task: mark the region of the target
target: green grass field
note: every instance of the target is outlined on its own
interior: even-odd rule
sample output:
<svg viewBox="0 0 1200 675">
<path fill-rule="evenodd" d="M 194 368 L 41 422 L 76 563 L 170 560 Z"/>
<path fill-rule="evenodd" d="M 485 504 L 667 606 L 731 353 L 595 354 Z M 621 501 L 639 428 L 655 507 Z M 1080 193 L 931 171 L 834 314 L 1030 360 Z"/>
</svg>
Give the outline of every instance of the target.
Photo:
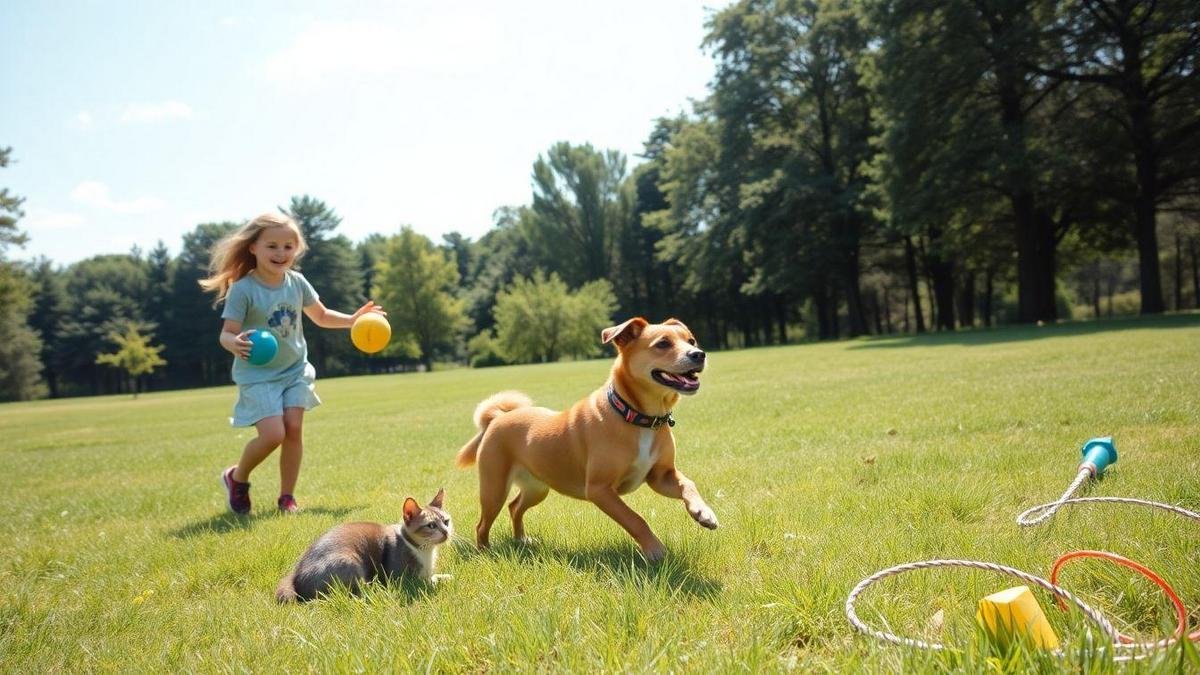
<svg viewBox="0 0 1200 675">
<path fill-rule="evenodd" d="M 1200 624 L 1200 524 L 1156 511 L 1108 504 L 1068 508 L 1037 529 L 1019 529 L 1013 519 L 1024 508 L 1057 498 L 1074 476 L 1083 440 L 1113 434 L 1121 460 L 1088 494 L 1141 497 L 1200 509 L 1200 314 L 1153 319 L 853 341 L 714 353 L 700 393 L 676 408 L 678 461 L 717 512 L 722 528 L 711 533 L 691 522 L 682 505 L 643 489 L 627 497 L 671 551 L 665 563 L 646 566 L 619 527 L 588 504 L 554 494 L 525 518 L 535 544 L 514 546 L 505 513 L 493 531 L 494 550 L 481 554 L 468 545 L 477 515 L 476 474 L 453 468 L 454 453 L 474 433 L 470 415 L 478 400 L 502 388 L 520 388 L 540 404 L 561 409 L 601 384 L 608 361 L 323 380 L 317 386 L 325 404 L 306 417 L 306 455 L 297 496 L 305 512 L 290 518 L 273 514 L 279 476 L 274 455 L 253 474 L 255 509 L 248 519 L 227 514 L 217 473 L 235 460 L 249 432 L 227 427 L 234 388 L 0 405 L 0 471 L 6 483 L 0 521 L 0 671 L 699 671 L 986 671 L 998 669 L 1199 671 L 1196 649 L 1178 649 L 1128 668 L 1079 652 L 1088 625 L 1077 612 L 1061 614 L 1039 596 L 1061 637 L 1076 650 L 1064 661 L 1019 651 L 1003 654 L 975 640 L 972 627 L 978 598 L 1018 583 L 1011 578 L 958 569 L 915 573 L 883 582 L 863 595 L 858 613 L 876 626 L 961 648 L 935 655 L 876 642 L 853 631 L 842 613 L 846 594 L 861 578 L 895 563 L 944 557 L 990 560 L 1046 577 L 1056 555 L 1083 547 L 1113 551 L 1140 561 L 1168 578 L 1191 611 L 1191 630 Z M 463 542 L 443 548 L 439 572 L 454 575 L 445 585 L 376 587 L 360 598 L 342 594 L 302 606 L 277 606 L 272 589 L 312 539 L 336 523 L 351 520 L 397 521 L 406 494 L 426 502 L 441 485 Z M 1147 581 L 1096 561 L 1066 567 L 1061 582 L 1126 630 L 1148 638 L 1173 629 L 1172 608 Z"/>
</svg>

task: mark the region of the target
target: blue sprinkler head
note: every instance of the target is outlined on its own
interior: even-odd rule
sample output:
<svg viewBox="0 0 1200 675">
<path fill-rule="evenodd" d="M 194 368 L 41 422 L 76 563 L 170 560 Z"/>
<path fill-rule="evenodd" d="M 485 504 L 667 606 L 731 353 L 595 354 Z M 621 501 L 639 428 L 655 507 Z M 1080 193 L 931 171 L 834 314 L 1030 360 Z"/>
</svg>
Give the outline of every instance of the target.
<svg viewBox="0 0 1200 675">
<path fill-rule="evenodd" d="M 1095 478 L 1103 474 L 1109 465 L 1116 463 L 1118 457 L 1113 439 L 1109 436 L 1090 439 L 1084 444 L 1081 451 L 1083 459 L 1079 468 L 1087 468 Z"/>
</svg>

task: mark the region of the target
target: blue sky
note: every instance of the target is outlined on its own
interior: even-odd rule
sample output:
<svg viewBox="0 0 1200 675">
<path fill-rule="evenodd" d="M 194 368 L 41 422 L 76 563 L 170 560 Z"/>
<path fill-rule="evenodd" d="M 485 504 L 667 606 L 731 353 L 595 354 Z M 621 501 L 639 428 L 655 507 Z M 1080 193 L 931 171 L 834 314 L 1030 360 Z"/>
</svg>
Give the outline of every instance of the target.
<svg viewBox="0 0 1200 675">
<path fill-rule="evenodd" d="M 322 199 L 343 217 L 340 232 L 356 241 L 372 233 L 391 234 L 406 224 L 435 239 L 454 229 L 475 239 L 490 228 L 495 208 L 531 202 L 531 165 L 553 142 L 564 141 L 623 151 L 632 168 L 656 117 L 690 110 L 690 99 L 704 98 L 714 63 L 700 48 L 707 17 L 728 3 L 676 0 L 581 2 L 43 2 L 8 0 L 0 5 L 0 76 L 6 95 L 0 110 L 0 145 L 13 147 L 10 167 L 0 170 L 0 185 L 27 199 L 19 226 L 31 238 L 26 248 L 8 251 L 15 258 L 46 256 L 63 265 L 97 254 L 151 248 L 160 238 L 176 254 L 183 234 L 204 221 L 243 220 L 304 193 Z"/>
</svg>

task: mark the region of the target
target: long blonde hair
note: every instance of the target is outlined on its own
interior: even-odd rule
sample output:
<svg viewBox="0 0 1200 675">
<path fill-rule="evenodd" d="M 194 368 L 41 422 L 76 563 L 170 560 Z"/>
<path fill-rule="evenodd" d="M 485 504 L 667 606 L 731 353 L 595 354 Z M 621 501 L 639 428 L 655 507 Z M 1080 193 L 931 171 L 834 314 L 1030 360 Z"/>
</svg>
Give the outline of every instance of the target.
<svg viewBox="0 0 1200 675">
<path fill-rule="evenodd" d="M 306 243 L 301 230 L 297 223 L 287 215 L 269 212 L 256 217 L 220 240 L 212 247 L 209 265 L 209 276 L 199 281 L 200 286 L 207 292 L 216 292 L 215 306 L 224 300 L 232 284 L 243 277 L 255 268 L 256 260 L 249 250 L 264 230 L 274 227 L 285 227 L 293 231 L 298 241 L 295 260 L 299 259 L 307 249 Z"/>
</svg>

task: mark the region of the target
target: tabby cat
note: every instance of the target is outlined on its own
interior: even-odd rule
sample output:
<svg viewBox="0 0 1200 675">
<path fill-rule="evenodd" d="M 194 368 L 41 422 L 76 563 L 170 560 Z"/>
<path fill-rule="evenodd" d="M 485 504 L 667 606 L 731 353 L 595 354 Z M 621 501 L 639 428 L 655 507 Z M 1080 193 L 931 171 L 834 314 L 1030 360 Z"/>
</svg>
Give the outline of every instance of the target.
<svg viewBox="0 0 1200 675">
<path fill-rule="evenodd" d="M 312 600 L 339 584 L 356 592 L 362 585 L 378 579 L 386 580 L 408 574 L 434 583 L 442 577 L 434 574 L 438 546 L 452 538 L 451 518 L 443 508 L 444 488 L 435 495 L 426 508 L 421 508 L 414 498 L 408 496 L 403 503 L 403 522 L 391 525 L 368 522 L 355 522 L 338 525 L 322 535 L 306 550 L 292 572 L 282 579 L 276 591 L 276 599 L 281 602 Z"/>
</svg>

